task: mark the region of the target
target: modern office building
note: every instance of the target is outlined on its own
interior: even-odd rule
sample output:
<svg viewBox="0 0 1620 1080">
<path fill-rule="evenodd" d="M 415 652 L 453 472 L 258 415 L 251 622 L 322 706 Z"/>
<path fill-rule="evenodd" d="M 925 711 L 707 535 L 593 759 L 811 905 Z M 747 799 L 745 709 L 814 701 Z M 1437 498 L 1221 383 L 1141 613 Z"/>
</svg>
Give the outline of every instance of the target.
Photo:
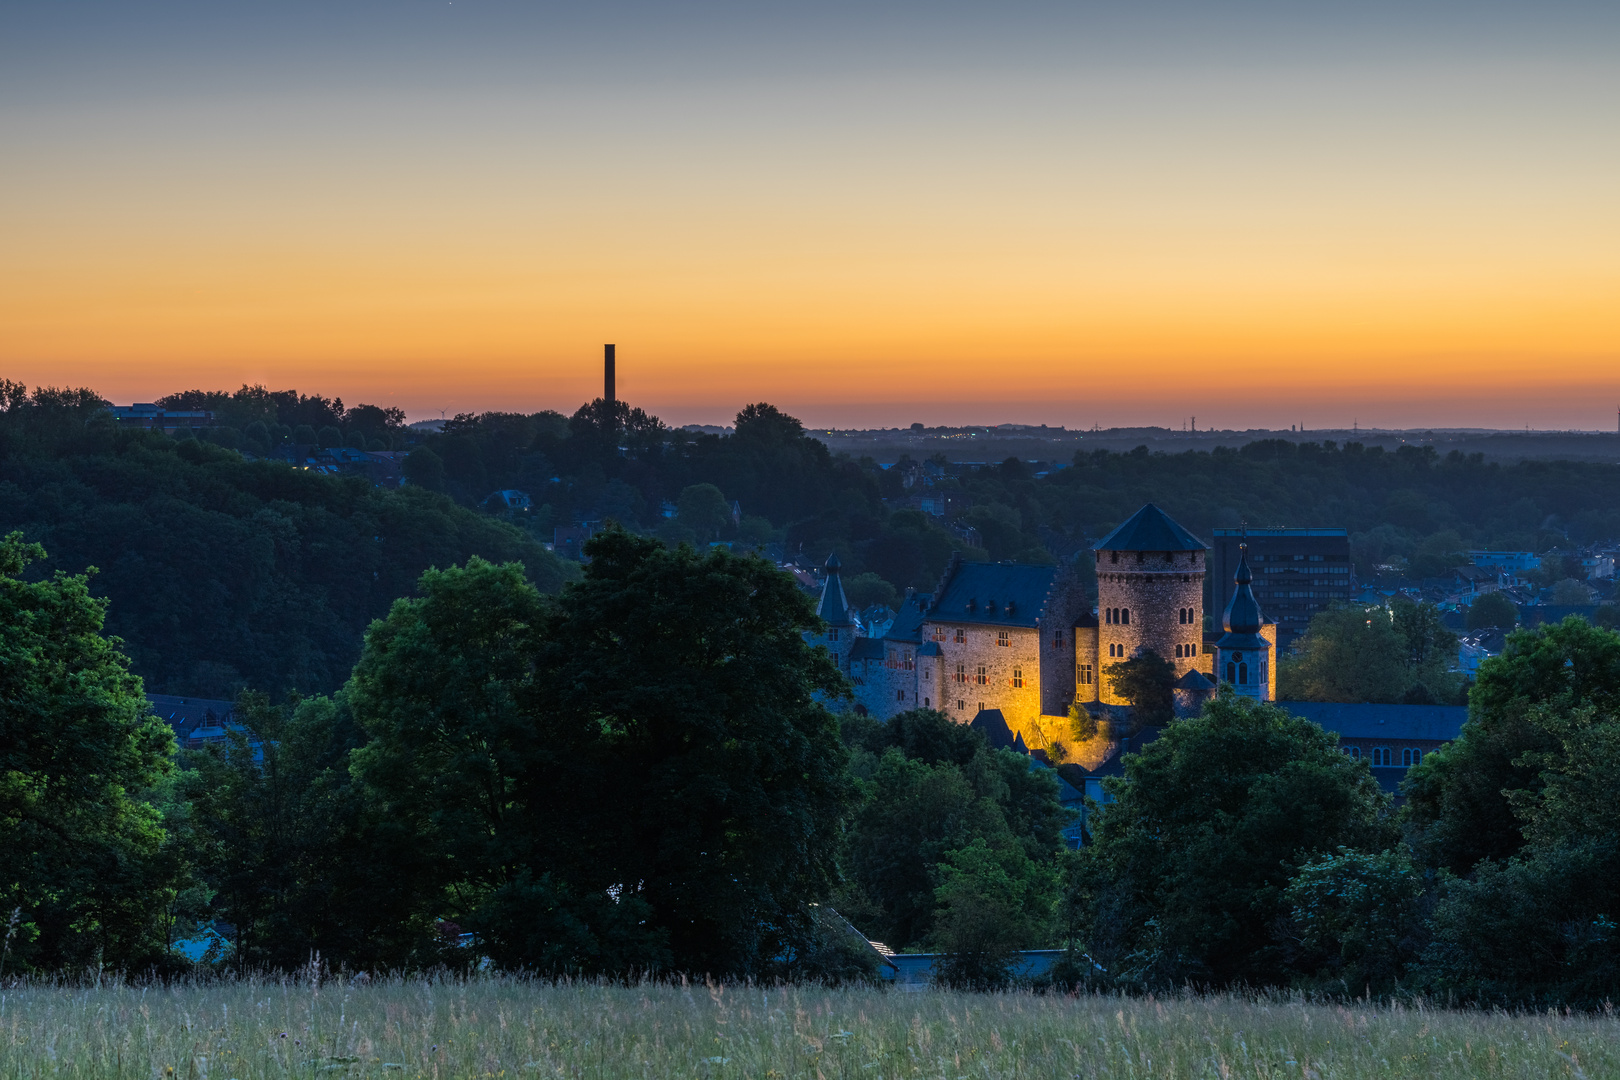
<svg viewBox="0 0 1620 1080">
<path fill-rule="evenodd" d="M 1355 582 L 1346 529 L 1251 528 L 1214 530 L 1208 579 L 1213 594 L 1206 610 L 1224 611 L 1231 599 L 1241 544 L 1247 539 L 1247 557 L 1253 576 L 1252 589 L 1267 617 L 1276 623 L 1278 656 L 1286 655 L 1315 613 L 1355 596 Z"/>
</svg>

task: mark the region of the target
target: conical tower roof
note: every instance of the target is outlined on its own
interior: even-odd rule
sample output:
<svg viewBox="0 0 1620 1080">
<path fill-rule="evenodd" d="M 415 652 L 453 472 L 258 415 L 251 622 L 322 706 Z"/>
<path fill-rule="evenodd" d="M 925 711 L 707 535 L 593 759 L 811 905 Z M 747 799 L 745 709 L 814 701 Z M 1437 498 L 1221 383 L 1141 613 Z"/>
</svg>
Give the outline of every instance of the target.
<svg viewBox="0 0 1620 1080">
<path fill-rule="evenodd" d="M 835 553 L 830 555 L 825 565 L 826 575 L 817 613 L 822 620 L 830 626 L 840 627 L 853 625 L 853 621 L 842 585 L 840 573 L 841 563 Z"/>
<path fill-rule="evenodd" d="M 1093 547 L 1094 551 L 1137 551 L 1172 552 L 1205 550 L 1209 547 L 1152 503 L 1145 505 Z"/>
</svg>

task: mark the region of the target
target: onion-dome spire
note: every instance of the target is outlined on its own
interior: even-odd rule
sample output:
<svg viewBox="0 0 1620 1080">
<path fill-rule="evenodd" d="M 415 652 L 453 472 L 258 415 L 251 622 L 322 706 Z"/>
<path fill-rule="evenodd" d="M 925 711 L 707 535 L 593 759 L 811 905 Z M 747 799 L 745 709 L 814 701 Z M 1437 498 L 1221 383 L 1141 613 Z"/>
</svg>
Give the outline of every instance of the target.
<svg viewBox="0 0 1620 1080">
<path fill-rule="evenodd" d="M 1253 576 L 1246 560 L 1246 540 L 1240 544 L 1240 560 L 1234 576 L 1235 591 L 1223 614 L 1223 627 L 1228 637 L 1246 637 L 1258 635 L 1262 622 L 1262 613 L 1252 589 Z M 1232 642 L 1235 647 L 1255 647 L 1251 644 Z M 1228 643 L 1224 638 L 1222 644 Z"/>
</svg>

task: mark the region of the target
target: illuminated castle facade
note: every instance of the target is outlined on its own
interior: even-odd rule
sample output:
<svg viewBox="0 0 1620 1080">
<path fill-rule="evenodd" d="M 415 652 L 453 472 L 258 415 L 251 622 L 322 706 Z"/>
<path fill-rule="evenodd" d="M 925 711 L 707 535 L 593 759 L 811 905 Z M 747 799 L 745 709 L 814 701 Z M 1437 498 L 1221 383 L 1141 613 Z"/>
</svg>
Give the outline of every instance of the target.
<svg viewBox="0 0 1620 1080">
<path fill-rule="evenodd" d="M 881 719 L 918 707 L 937 709 L 965 724 L 994 711 L 1026 745 L 1038 748 L 1069 737 L 1071 704 L 1105 712 L 1129 704 L 1113 691 L 1104 669 L 1150 650 L 1175 665 L 1178 703 L 1192 710 L 1224 680 L 1241 694 L 1265 700 L 1275 699 L 1275 625 L 1262 619 L 1245 560 L 1239 563 L 1236 590 L 1217 633 L 1202 629 L 1207 546 L 1150 503 L 1094 546 L 1098 601 L 1094 610 L 1085 601 L 1085 587 L 1072 568 L 965 562 L 955 555 L 934 592 L 907 598 L 891 628 L 880 638 L 864 636 L 844 595 L 837 556 L 828 560 L 819 611 L 827 629 L 811 641 L 824 646 L 855 687 L 855 707 Z"/>
</svg>

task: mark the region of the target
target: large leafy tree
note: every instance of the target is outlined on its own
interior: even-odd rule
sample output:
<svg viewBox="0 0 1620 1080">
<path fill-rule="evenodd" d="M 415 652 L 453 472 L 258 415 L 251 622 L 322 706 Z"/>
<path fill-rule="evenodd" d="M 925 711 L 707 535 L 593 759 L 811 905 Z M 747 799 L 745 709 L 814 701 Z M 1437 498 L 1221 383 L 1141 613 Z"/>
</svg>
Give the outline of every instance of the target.
<svg viewBox="0 0 1620 1080">
<path fill-rule="evenodd" d="M 1553 765 L 1567 757 L 1566 740 L 1579 733 L 1565 730 L 1577 717 L 1615 714 L 1620 708 L 1620 635 L 1573 616 L 1554 626 L 1514 632 L 1502 655 L 1482 663 L 1470 699 L 1469 720 L 1458 739 L 1422 761 L 1408 777 L 1406 814 L 1419 855 L 1431 863 L 1465 874 L 1482 859 L 1504 859 L 1518 852 L 1525 842 L 1524 823 L 1515 815 L 1514 804 L 1527 805 L 1538 796 Z"/>
<path fill-rule="evenodd" d="M 1393 837 L 1382 818 L 1388 804 L 1364 763 L 1343 756 L 1331 734 L 1274 706 L 1222 693 L 1198 717 L 1177 721 L 1140 751 L 1125 758 L 1125 776 L 1104 782 L 1113 800 L 1097 818 L 1093 844 L 1083 849 L 1074 869 L 1079 944 L 1124 983 L 1167 985 L 1187 979 L 1221 985 L 1276 982 L 1286 974 L 1273 941 L 1273 925 L 1286 911 L 1285 891 L 1295 870 L 1310 859 L 1344 847 L 1377 850 Z"/>
<path fill-rule="evenodd" d="M 380 821 L 412 837 L 425 862 L 423 903 L 470 922 L 500 960 L 564 971 L 665 968 L 727 975 L 760 974 L 815 934 L 807 906 L 833 886 L 835 844 L 849 795 L 836 723 L 816 695 L 841 693 L 843 683 L 828 659 L 805 646 L 803 634 L 815 621 L 811 602 L 790 579 L 759 559 L 675 549 L 613 529 L 591 540 L 587 576 L 555 602 L 539 595 L 517 567 L 480 563 L 424 576 L 421 599 L 402 601 L 371 632 L 347 696 L 370 741 L 354 755 L 355 771 L 383 802 Z"/>
<path fill-rule="evenodd" d="M 20 924 L 10 949 L 13 960 L 40 970 L 100 962 L 121 966 L 143 966 L 163 960 L 168 937 L 167 918 L 183 868 L 168 846 L 162 813 L 151 801 L 170 773 L 173 735 L 151 712 L 115 641 L 102 634 L 106 602 L 92 598 L 85 575 L 24 580 L 29 563 L 45 558 L 45 550 L 13 533 L 0 542 L 0 910 L 18 913 Z"/>
</svg>

